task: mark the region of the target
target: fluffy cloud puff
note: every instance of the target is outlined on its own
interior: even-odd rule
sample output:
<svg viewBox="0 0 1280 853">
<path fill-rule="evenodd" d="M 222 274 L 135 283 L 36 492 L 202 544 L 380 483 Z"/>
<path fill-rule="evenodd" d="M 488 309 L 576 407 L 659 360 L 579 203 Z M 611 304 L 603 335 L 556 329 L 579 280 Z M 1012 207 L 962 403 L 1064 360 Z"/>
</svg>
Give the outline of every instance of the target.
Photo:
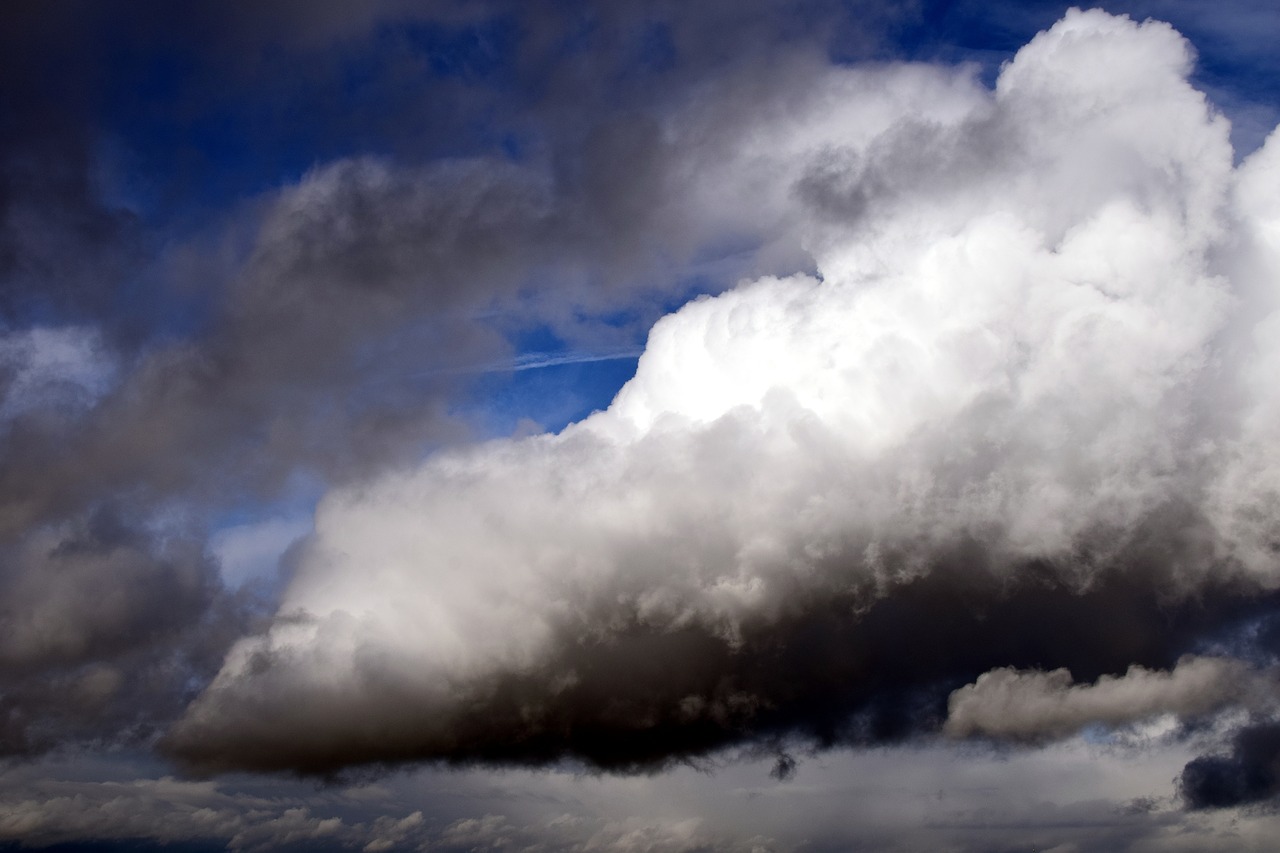
<svg viewBox="0 0 1280 853">
<path fill-rule="evenodd" d="M 1075 10 L 1020 51 L 988 93 L 965 73 L 907 66 L 833 73 L 819 90 L 745 128 L 715 192 L 785 199 L 817 264 L 817 274 L 761 279 L 687 305 L 654 326 L 636 374 L 607 409 L 560 432 L 437 455 L 420 466 L 329 494 L 271 630 L 236 644 L 216 679 L 169 734 L 168 749 L 193 766 L 330 772 L 355 764 L 417 760 L 542 762 L 570 756 L 604 767 L 645 767 L 738 741 L 799 736 L 823 743 L 892 739 L 941 725 L 949 692 L 996 667 L 1069 668 L 1084 680 L 1138 666 L 1168 668 L 1198 641 L 1274 607 L 1280 492 L 1274 365 L 1280 354 L 1278 303 L 1280 136 L 1236 169 L 1226 123 L 1188 82 L 1191 49 L 1169 26 Z"/>
<path fill-rule="evenodd" d="M 1155 672 L 1136 666 L 1120 677 L 1103 676 L 1094 685 L 1074 685 L 1069 671 L 1061 668 L 1052 672 L 1021 672 L 1005 667 L 985 674 L 951 695 L 945 732 L 960 737 L 976 734 L 1030 741 L 1068 736 L 1091 724 L 1118 726 L 1168 713 L 1187 717 L 1204 716 L 1227 705 L 1265 709 L 1275 686 L 1274 679 L 1254 676 L 1243 662 L 1225 658 L 1186 656 L 1169 673 Z"/>
</svg>

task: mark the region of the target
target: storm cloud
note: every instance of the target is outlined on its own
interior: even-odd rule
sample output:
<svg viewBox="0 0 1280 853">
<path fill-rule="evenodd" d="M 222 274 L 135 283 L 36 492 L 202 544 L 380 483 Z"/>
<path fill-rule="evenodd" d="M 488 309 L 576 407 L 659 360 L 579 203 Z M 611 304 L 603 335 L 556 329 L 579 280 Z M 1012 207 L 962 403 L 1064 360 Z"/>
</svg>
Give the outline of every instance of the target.
<svg viewBox="0 0 1280 853">
<path fill-rule="evenodd" d="M 1280 487 L 1272 365 L 1279 354 L 1275 226 L 1280 147 L 1275 139 L 1237 167 L 1224 120 L 1189 82 L 1191 48 L 1170 26 L 1075 10 L 1020 51 L 989 91 L 968 72 L 907 65 L 832 71 L 784 113 L 765 112 L 723 161 L 725 171 L 770 162 L 775 168 L 742 173 L 755 193 L 782 193 L 817 272 L 752 280 L 689 304 L 654 325 L 636 374 L 606 409 L 555 434 L 490 442 L 330 492 L 270 630 L 236 643 L 219 674 L 165 738 L 167 751 L 197 770 L 257 769 L 329 774 L 351 766 L 415 761 L 544 763 L 569 758 L 607 769 L 649 769 L 732 745 L 877 743 L 940 730 L 952 692 L 999 668 L 1067 670 L 1096 696 L 1122 674 L 1179 684 L 1196 665 L 1178 660 L 1210 642 L 1244 642 L 1244 627 L 1273 609 Z M 1142 707 L 1198 715 L 1219 705 L 1166 698 Z M 1093 717 L 1114 724 L 1132 716 L 1115 708 Z M 1244 679 L 1249 663 L 1222 663 Z"/>
</svg>

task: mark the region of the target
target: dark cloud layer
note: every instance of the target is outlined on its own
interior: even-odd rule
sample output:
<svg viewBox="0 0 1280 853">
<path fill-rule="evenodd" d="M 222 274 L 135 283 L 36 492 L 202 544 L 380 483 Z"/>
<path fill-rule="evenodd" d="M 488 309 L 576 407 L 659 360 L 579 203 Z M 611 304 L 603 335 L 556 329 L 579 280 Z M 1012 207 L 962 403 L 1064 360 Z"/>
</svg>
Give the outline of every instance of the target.
<svg viewBox="0 0 1280 853">
<path fill-rule="evenodd" d="M 990 566 L 978 542 L 890 590 L 838 590 L 842 566 L 829 566 L 832 585 L 788 601 L 784 614 L 747 623 L 730 639 L 710 625 L 654 626 L 638 613 L 641 605 L 619 593 L 616 604 L 598 606 L 559 626 L 549 665 L 516 675 L 500 675 L 468 688 L 468 700 L 454 713 L 424 725 L 392 661 L 365 660 L 360 697 L 347 696 L 341 684 L 329 696 L 295 684 L 268 654 L 250 663 L 250 680 L 263 699 L 243 707 L 220 707 L 216 689 L 206 705 L 234 735 L 213 734 L 203 725 L 178 728 L 165 747 L 199 770 L 250 769 L 328 775 L 355 764 L 427 761 L 539 764 L 569 759 L 608 771 L 652 770 L 736 744 L 794 742 L 818 748 L 900 742 L 941 728 L 950 692 L 996 666 L 1042 669 L 1068 668 L 1079 681 L 1122 672 L 1132 664 L 1166 670 L 1205 637 L 1229 630 L 1279 603 L 1245 580 L 1225 581 L 1182 595 L 1167 568 L 1170 554 L 1187 544 L 1175 529 L 1163 529 L 1101 570 L 1083 587 L 1064 579 L 1062 566 L 1026 564 L 1007 574 Z M 377 714 L 379 724 L 368 730 L 332 722 L 351 703 Z M 299 715 L 287 696 L 302 689 L 316 715 Z M 399 704 L 403 713 L 374 712 Z"/>
<path fill-rule="evenodd" d="M 1265 802 L 1280 796 L 1280 722 L 1263 722 L 1242 727 L 1234 733 L 1229 754 L 1198 757 L 1186 765 L 1179 779 L 1179 789 L 1188 806 L 1197 809 L 1221 808 Z"/>
</svg>

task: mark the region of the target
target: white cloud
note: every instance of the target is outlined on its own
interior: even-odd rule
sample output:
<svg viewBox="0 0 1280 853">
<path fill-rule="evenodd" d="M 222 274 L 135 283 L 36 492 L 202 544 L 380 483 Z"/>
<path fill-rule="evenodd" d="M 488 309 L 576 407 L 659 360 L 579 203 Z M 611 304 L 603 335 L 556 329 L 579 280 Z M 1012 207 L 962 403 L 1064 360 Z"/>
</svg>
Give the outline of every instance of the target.
<svg viewBox="0 0 1280 853">
<path fill-rule="evenodd" d="M 963 570 L 1000 575 L 1045 563 L 1082 588 L 1173 534 L 1201 540 L 1160 571 L 1161 582 L 1195 589 L 1232 566 L 1271 586 L 1280 475 L 1272 413 L 1280 398 L 1256 366 L 1280 353 L 1274 281 L 1269 202 L 1276 142 L 1235 172 L 1226 123 L 1188 82 L 1189 46 L 1166 25 L 1075 11 L 1019 52 L 987 94 L 965 73 L 910 66 L 832 72 L 819 89 L 785 105 L 764 107 L 704 186 L 792 212 L 820 274 L 763 279 L 688 305 L 655 324 L 636 374 L 609 408 L 557 434 L 489 443 L 326 496 L 317 513 L 315 533 L 269 634 L 241 641 L 173 736 L 198 761 L 304 765 L 453 755 L 464 727 L 498 716 L 495 678 L 560 674 L 514 713 L 535 732 L 555 731 L 559 698 L 585 677 L 576 651 L 623 636 L 629 624 L 666 637 L 694 627 L 734 649 L 746 624 L 769 626 L 839 594 L 884 597 L 936 569 L 943 555 L 974 546 L 982 555 Z M 713 672 L 680 707 L 698 720 L 770 706 L 772 696 L 733 694 L 718 705 L 697 690 L 721 690 Z"/>
</svg>

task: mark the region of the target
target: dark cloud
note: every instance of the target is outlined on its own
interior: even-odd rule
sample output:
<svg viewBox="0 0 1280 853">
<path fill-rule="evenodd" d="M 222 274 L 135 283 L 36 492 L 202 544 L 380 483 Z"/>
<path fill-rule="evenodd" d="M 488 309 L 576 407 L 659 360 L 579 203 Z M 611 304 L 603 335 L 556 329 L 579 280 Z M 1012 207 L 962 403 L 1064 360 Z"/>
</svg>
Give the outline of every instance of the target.
<svg viewBox="0 0 1280 853">
<path fill-rule="evenodd" d="M 784 752 L 779 754 L 776 760 L 773 768 L 770 772 L 771 777 L 781 781 L 788 781 L 794 778 L 798 765 L 798 763 L 794 757 L 789 754 Z"/>
<path fill-rule="evenodd" d="M 1194 809 L 1217 809 L 1268 802 L 1280 795 L 1280 723 L 1266 721 L 1243 726 L 1232 735 L 1230 752 L 1224 755 L 1208 755 L 1196 758 L 1185 766 L 1179 779 L 1179 790 L 1187 805 Z"/>
<path fill-rule="evenodd" d="M 318 692 L 292 681 L 287 660 L 265 655 L 253 663 L 250 681 L 256 698 L 240 707 L 224 703 L 215 686 L 200 711 L 168 736 L 166 750 L 197 770 L 212 771 L 237 768 L 329 774 L 354 764 L 430 761 L 535 764 L 569 759 L 610 771 L 652 770 L 745 742 L 795 739 L 820 748 L 900 742 L 941 728 L 950 692 L 996 666 L 1044 669 L 1066 667 L 1082 681 L 1122 673 L 1133 664 L 1165 670 L 1206 634 L 1271 607 L 1248 582 L 1223 582 L 1188 596 L 1153 596 L 1151 590 L 1177 583 L 1160 565 L 1163 550 L 1129 552 L 1083 588 L 1062 579 L 1061 567 L 1026 565 L 1009 575 L 984 567 L 985 557 L 977 546 L 883 596 L 869 589 L 841 593 L 832 588 L 790 601 L 783 616 L 746 623 L 732 640 L 710 625 L 666 626 L 646 624 L 634 599 L 591 611 L 559 627 L 559 638 L 543 664 L 525 673 L 499 675 L 472 688 L 455 715 L 436 712 L 426 726 L 397 676 L 397 663 L 368 656 L 360 666 L 361 696 Z M 348 723 L 368 713 L 382 721 L 366 732 Z M 306 696 L 307 715 L 298 714 L 298 696 Z"/>
<path fill-rule="evenodd" d="M 76 12 L 67 5 L 19 3 L 7 8 L 0 20 L 0 71 L 5 83 L 0 88 L 0 266 L 0 319 L 7 325 L 41 311 L 69 315 L 73 321 L 98 317 L 113 309 L 114 290 L 140 264 L 144 234 L 135 214 L 103 197 L 94 172 L 96 139 L 84 118 L 92 99 L 92 49 L 87 33 L 67 33 Z"/>
<path fill-rule="evenodd" d="M 1273 391 L 1250 378 L 1272 346 L 1263 332 L 1238 349 L 1221 341 L 1275 309 L 1270 292 L 1236 321 L 1227 321 L 1260 278 L 1221 259 L 1223 252 L 1267 263 L 1267 244 L 1221 243 L 1226 222 L 1244 232 L 1271 220 L 1238 188 L 1271 186 L 1273 148 L 1235 171 L 1226 126 L 1188 82 L 1190 47 L 1168 26 L 1076 11 L 1020 52 L 989 93 L 968 74 L 907 66 L 831 73 L 797 100 L 760 102 L 761 120 L 735 149 L 697 122 L 666 121 L 652 138 L 677 140 L 654 161 L 704 167 L 683 172 L 691 199 L 708 186 L 721 211 L 757 195 L 775 227 L 794 219 L 823 276 L 764 279 L 689 305 L 655 325 L 636 376 L 605 411 L 561 432 L 449 453 L 328 496 L 273 627 L 236 645 L 220 674 L 165 738 L 167 752 L 198 773 L 240 769 L 331 775 L 349 767 L 423 762 L 543 765 L 568 760 L 608 771 L 650 771 L 743 743 L 757 749 L 794 740 L 816 748 L 901 742 L 940 731 L 951 693 L 995 669 L 1066 671 L 1079 683 L 1174 667 L 1182 657 L 1275 611 L 1267 508 L 1273 486 L 1267 419 Z M 668 193 L 658 189 L 634 208 L 593 206 L 608 231 L 639 225 Z M 1075 715 L 1067 727 L 1128 721 L 1157 707 L 1139 700 L 1142 711 Z M 381 179 L 362 167 L 317 178 L 341 178 L 342 198 Z M 642 123 L 600 137 L 617 152 L 653 129 Z M 1210 704 L 1174 702 L 1169 710 L 1195 716 L 1233 703 Z M 612 176 L 587 158 L 582 188 Z M 757 192 L 736 197 L 718 165 Z M 715 89 L 737 116 L 742 90 Z M 1201 415 L 1231 397 L 1220 419 Z M 1247 468 L 1252 491 L 1232 487 Z M 398 253 L 374 243 L 393 266 Z"/>
<path fill-rule="evenodd" d="M 261 621 L 260 604 L 247 595 L 228 595 L 200 537 L 172 530 L 160 535 L 111 507 L 102 506 L 86 517 L 40 528 L 4 545 L 0 586 L 4 602 L 0 623 L 5 642 L 0 658 L 0 701 L 5 709 L 0 755 L 31 755 L 73 740 L 147 740 L 189 700 L 193 685 L 203 683 L 219 665 L 229 643 Z"/>
</svg>

